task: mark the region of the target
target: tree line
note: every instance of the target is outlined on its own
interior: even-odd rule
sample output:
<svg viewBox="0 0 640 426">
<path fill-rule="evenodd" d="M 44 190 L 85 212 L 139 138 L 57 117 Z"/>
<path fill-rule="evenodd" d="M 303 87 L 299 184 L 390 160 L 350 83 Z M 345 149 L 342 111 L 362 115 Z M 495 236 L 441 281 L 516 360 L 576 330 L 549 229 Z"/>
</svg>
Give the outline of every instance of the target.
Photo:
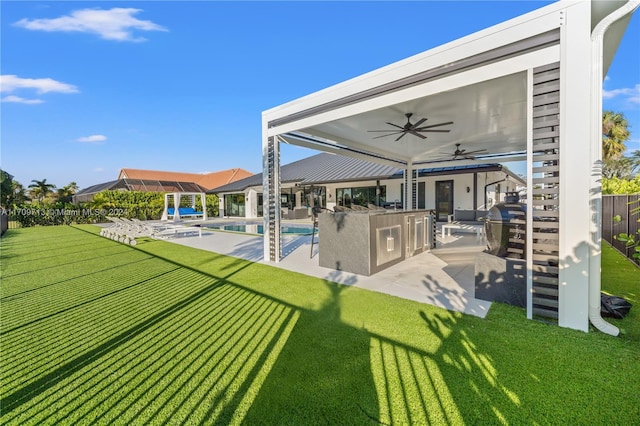
<svg viewBox="0 0 640 426">
<path fill-rule="evenodd" d="M 72 182 L 61 188 L 47 182 L 47 179 L 35 180 L 26 188 L 5 171 L 0 169 L 0 203 L 3 213 L 9 214 L 9 220 L 15 222 L 23 227 L 42 225 L 59 225 L 75 223 L 99 223 L 108 221 L 107 216 L 115 216 L 145 220 L 156 220 L 160 219 L 164 209 L 164 194 L 155 192 L 129 191 L 105 190 L 95 195 L 92 201 L 74 204 L 73 197 L 78 190 L 77 184 Z M 217 195 L 207 194 L 205 200 L 207 214 L 211 217 L 218 216 L 219 206 Z M 200 198 L 197 196 L 196 207 L 201 212 L 203 207 Z M 182 202 L 187 203 L 187 199 Z"/>
</svg>

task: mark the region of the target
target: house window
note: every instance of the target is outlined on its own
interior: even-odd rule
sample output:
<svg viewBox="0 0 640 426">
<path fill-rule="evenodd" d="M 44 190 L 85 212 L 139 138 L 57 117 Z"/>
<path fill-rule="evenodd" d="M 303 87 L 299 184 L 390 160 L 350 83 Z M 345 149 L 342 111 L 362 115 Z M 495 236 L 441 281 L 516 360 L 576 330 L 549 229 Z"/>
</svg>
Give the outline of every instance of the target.
<svg viewBox="0 0 640 426">
<path fill-rule="evenodd" d="M 295 208 L 296 206 L 296 198 L 295 194 L 291 193 L 282 193 L 281 196 L 281 207 L 285 207 L 291 210 Z"/>
<path fill-rule="evenodd" d="M 349 207 L 353 204 L 364 206 L 371 204 L 376 204 L 377 198 L 376 191 L 378 187 L 380 191 L 379 198 L 379 204 L 386 202 L 386 186 L 371 186 L 368 187 L 340 188 L 336 189 L 336 203 L 340 206 Z"/>
<path fill-rule="evenodd" d="M 314 186 L 312 187 L 305 187 L 303 193 L 303 204 L 307 206 L 318 206 L 322 207 L 326 206 L 326 187 Z"/>
</svg>

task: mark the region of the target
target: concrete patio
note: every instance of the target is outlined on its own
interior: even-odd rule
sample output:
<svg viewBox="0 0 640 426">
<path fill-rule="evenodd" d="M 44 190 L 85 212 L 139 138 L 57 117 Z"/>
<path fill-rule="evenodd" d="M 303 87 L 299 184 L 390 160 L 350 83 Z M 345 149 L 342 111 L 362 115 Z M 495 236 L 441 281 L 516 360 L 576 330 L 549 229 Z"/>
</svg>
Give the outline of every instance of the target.
<svg viewBox="0 0 640 426">
<path fill-rule="evenodd" d="M 167 240 L 174 243 L 267 264 L 284 269 L 342 284 L 379 292 L 481 317 L 485 317 L 492 303 L 474 298 L 474 255 L 484 249 L 484 244 L 471 234 L 454 234 L 443 239 L 439 231 L 437 237 L 437 248 L 431 251 L 419 254 L 371 276 L 364 276 L 318 266 L 318 235 L 311 254 L 311 236 L 283 236 L 283 259 L 278 263 L 263 261 L 263 236 L 219 231 L 207 231 L 202 233 L 202 237 L 181 237 Z M 213 221 L 208 221 L 207 225 L 225 222 L 218 219 Z M 301 226 L 303 222 L 291 222 Z M 311 225 L 307 219 L 304 224 Z"/>
</svg>

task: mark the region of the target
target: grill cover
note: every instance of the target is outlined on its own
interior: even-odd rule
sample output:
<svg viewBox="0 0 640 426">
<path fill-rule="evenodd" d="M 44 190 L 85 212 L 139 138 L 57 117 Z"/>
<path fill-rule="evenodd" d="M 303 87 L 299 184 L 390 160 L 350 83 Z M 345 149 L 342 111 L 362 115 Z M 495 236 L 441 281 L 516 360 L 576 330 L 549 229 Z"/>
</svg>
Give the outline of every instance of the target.
<svg viewBox="0 0 640 426">
<path fill-rule="evenodd" d="M 515 202 L 507 202 L 494 205 L 488 212 L 485 221 L 485 229 L 488 247 L 486 252 L 499 257 L 520 258 L 524 258 L 524 240 L 526 213 L 526 208 L 524 204 Z"/>
</svg>

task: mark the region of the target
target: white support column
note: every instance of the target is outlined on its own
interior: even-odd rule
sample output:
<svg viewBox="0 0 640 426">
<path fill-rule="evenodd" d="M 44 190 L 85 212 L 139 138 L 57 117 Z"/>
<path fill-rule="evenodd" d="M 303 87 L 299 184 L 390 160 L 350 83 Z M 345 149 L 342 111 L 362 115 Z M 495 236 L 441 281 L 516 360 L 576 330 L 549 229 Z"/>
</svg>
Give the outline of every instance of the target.
<svg viewBox="0 0 640 426">
<path fill-rule="evenodd" d="M 415 182 L 413 165 L 411 161 L 409 161 L 403 173 L 404 188 L 404 192 L 403 196 L 404 200 L 403 210 L 415 210 L 414 201 L 414 195 L 415 191 L 414 184 Z"/>
<path fill-rule="evenodd" d="M 533 70 L 529 69 L 527 72 L 527 147 L 526 173 L 527 177 L 526 220 L 526 292 L 527 296 L 526 305 L 526 314 L 528 319 L 533 319 L 533 187 L 534 189 L 533 180 Z"/>
<path fill-rule="evenodd" d="M 560 326 L 584 331 L 588 331 L 589 278 L 590 248 L 590 216 L 584 212 L 590 206 L 590 192 L 591 168 L 588 145 L 584 144 L 590 140 L 590 107 L 592 100 L 590 96 L 590 57 L 591 8 L 587 1 L 565 9 L 565 15 L 561 29 L 560 92 L 560 183 L 559 206 L 560 215 L 559 224 L 559 293 L 558 322 Z"/>
<path fill-rule="evenodd" d="M 280 262 L 282 252 L 281 235 L 281 199 L 280 176 L 280 165 L 279 140 L 276 136 L 272 137 L 263 136 L 263 186 L 264 234 L 264 259 L 276 263 Z M 265 130 L 262 135 L 266 135 Z"/>
<path fill-rule="evenodd" d="M 174 201 L 174 211 L 173 222 L 176 222 L 180 220 L 180 215 L 179 211 L 180 203 L 180 193 L 173 193 Z"/>
<path fill-rule="evenodd" d="M 201 202 L 203 211 L 203 221 L 205 221 L 208 219 L 206 201 L 206 193 L 202 192 L 204 193 L 201 193 Z"/>
<path fill-rule="evenodd" d="M 168 201 L 169 193 L 165 193 L 164 196 L 164 208 L 163 213 L 161 217 L 161 220 L 164 221 L 168 220 L 168 208 L 169 204 Z"/>
</svg>

